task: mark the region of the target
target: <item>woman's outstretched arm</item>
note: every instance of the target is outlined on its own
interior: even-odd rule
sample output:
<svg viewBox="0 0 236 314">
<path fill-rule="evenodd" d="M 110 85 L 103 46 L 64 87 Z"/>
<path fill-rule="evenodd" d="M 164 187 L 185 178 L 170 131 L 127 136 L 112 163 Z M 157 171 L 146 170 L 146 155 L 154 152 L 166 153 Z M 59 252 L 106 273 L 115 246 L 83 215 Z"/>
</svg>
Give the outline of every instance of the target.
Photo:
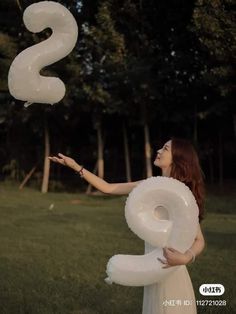
<svg viewBox="0 0 236 314">
<path fill-rule="evenodd" d="M 136 186 L 137 186 L 140 181 L 124 183 L 109 183 L 84 168 L 80 165 L 73 159 L 69 157 L 62 154 L 58 154 L 59 157 L 53 156 L 48 158 L 52 161 L 68 167 L 77 172 L 81 173 L 81 169 L 82 169 L 82 173 L 85 180 L 93 186 L 100 191 L 104 193 L 118 195 L 122 195 L 130 193 L 132 189 Z"/>
</svg>

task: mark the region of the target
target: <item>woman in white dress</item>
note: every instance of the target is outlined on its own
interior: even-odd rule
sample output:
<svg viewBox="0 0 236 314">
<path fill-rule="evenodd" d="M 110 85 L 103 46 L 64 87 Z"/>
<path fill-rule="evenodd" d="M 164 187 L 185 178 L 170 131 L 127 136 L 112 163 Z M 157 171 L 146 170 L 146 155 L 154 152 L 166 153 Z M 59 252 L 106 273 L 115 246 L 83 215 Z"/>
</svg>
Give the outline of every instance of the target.
<svg viewBox="0 0 236 314">
<path fill-rule="evenodd" d="M 172 248 L 163 248 L 163 254 L 166 259 L 159 259 L 163 264 L 163 268 L 179 265 L 181 265 L 176 271 L 172 273 L 160 283 L 144 287 L 143 314 L 193 314 L 197 313 L 194 293 L 191 280 L 185 265 L 194 261 L 195 257 L 201 253 L 204 247 L 205 242 L 199 225 L 198 232 L 192 246 L 184 254 Z M 204 188 L 202 173 L 199 163 L 198 157 L 191 143 L 185 140 L 173 138 L 164 144 L 162 148 L 158 150 L 154 165 L 162 169 L 162 176 L 172 177 L 179 180 L 187 185 L 191 190 L 196 199 L 199 209 L 199 223 L 203 216 Z M 50 160 L 68 167 L 79 173 L 86 181 L 102 192 L 108 194 L 122 195 L 130 193 L 134 187 L 138 185 L 140 181 L 124 183 L 109 183 L 95 175 L 80 165 L 73 159 L 62 154 L 58 154 L 59 157 L 55 156 L 49 157 Z M 145 254 L 155 249 L 146 243 L 145 243 Z"/>
</svg>

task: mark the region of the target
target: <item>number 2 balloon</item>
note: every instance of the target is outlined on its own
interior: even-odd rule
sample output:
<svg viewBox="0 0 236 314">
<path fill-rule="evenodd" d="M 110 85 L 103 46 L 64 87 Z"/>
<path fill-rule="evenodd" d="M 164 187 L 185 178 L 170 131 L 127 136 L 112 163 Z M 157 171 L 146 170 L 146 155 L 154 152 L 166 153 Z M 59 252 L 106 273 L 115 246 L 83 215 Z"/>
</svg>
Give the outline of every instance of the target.
<svg viewBox="0 0 236 314">
<path fill-rule="evenodd" d="M 36 102 L 41 103 L 53 104 L 58 102 L 65 96 L 65 85 L 58 77 L 48 77 L 40 75 L 41 69 L 58 61 L 68 55 L 72 50 L 76 43 L 78 35 L 78 29 L 77 24 L 72 14 L 65 7 L 58 3 L 51 1 L 42 1 L 28 6 L 24 12 L 23 17 L 24 23 L 27 29 L 34 33 L 40 32 L 47 28 L 52 28 L 52 35 L 46 40 L 30 47 L 21 52 L 13 61 L 9 70 L 8 81 L 9 91 L 14 98 L 25 101 L 29 104 Z"/>
</svg>

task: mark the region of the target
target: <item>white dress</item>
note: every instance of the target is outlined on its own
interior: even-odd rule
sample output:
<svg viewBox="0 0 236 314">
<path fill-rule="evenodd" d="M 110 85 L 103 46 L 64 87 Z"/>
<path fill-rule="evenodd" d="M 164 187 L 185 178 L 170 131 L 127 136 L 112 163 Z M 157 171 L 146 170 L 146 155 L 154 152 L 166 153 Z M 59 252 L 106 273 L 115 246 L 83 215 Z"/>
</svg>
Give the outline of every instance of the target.
<svg viewBox="0 0 236 314">
<path fill-rule="evenodd" d="M 191 280 L 187 270 L 186 266 L 182 265 L 175 271 L 165 278 L 162 282 L 144 287 L 144 291 L 143 306 L 142 314 L 196 314 L 197 311 L 194 292 Z M 155 248 L 146 243 L 145 244 L 145 253 L 149 253 L 151 251 Z"/>
</svg>

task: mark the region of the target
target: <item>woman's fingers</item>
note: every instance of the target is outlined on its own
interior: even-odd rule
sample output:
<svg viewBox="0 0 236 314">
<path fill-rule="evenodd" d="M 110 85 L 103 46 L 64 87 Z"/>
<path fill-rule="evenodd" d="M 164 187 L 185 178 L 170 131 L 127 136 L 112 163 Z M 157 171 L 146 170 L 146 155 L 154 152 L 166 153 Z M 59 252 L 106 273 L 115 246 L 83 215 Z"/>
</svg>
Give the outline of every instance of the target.
<svg viewBox="0 0 236 314">
<path fill-rule="evenodd" d="M 68 158 L 68 157 L 60 153 L 58 153 L 58 156 L 62 158 L 59 159 L 58 157 L 58 160 L 62 161 L 65 166 L 67 164 L 66 161 Z"/>
<path fill-rule="evenodd" d="M 57 163 L 59 163 L 63 165 L 65 165 L 65 161 L 62 159 L 57 158 L 59 157 L 51 156 L 53 157 L 48 157 L 49 159 Z"/>
<path fill-rule="evenodd" d="M 167 253 L 164 247 L 163 249 L 163 256 L 166 258 Z"/>
<path fill-rule="evenodd" d="M 168 265 L 173 266 L 179 265 L 183 265 L 187 264 L 185 255 L 177 250 L 173 249 L 174 248 L 169 248 L 165 247 L 164 249 L 163 247 L 163 256 L 164 256 L 166 260 Z"/>
<path fill-rule="evenodd" d="M 163 248 L 163 255 L 166 259 L 166 264 L 164 268 L 168 268 L 168 267 L 176 265 L 176 253 L 177 253 L 179 252 L 172 248 L 168 248 L 167 247 Z"/>
<path fill-rule="evenodd" d="M 162 258 L 157 258 L 164 266 L 161 268 L 168 268 L 174 266 L 185 264 L 186 264 L 183 260 L 182 256 L 183 254 L 176 250 L 172 248 L 163 247 L 163 253 L 164 259 Z"/>
<path fill-rule="evenodd" d="M 173 257 L 176 253 L 180 253 L 178 251 L 172 248 L 168 248 L 167 247 L 163 248 L 163 253 L 164 257 L 168 259 L 169 258 Z"/>
<path fill-rule="evenodd" d="M 166 265 L 162 267 L 164 269 L 172 267 L 172 265 L 166 264 Z"/>
<path fill-rule="evenodd" d="M 167 261 L 163 259 L 159 258 L 156 259 L 158 260 L 163 264 L 167 264 Z"/>
<path fill-rule="evenodd" d="M 165 269 L 166 268 L 172 267 L 169 265 L 168 266 L 168 262 L 166 260 L 159 258 L 156 259 L 159 260 L 161 263 L 165 265 L 166 266 L 161 267 Z"/>
<path fill-rule="evenodd" d="M 67 156 L 60 153 L 59 152 L 58 156 L 61 157 L 62 160 L 64 160 L 65 165 L 70 166 L 68 167 L 72 167 L 73 166 L 75 162 L 72 158 Z"/>
<path fill-rule="evenodd" d="M 167 249 L 166 247 L 167 250 L 173 252 L 174 253 L 179 252 L 173 248 L 168 247 Z"/>
<path fill-rule="evenodd" d="M 171 252 L 172 253 L 176 253 L 177 251 L 176 250 L 172 248 L 164 247 L 163 250 L 163 252 L 170 253 Z"/>
<path fill-rule="evenodd" d="M 54 158 L 56 157 L 49 156 L 48 159 L 53 161 L 56 162 L 58 161 Z"/>
<path fill-rule="evenodd" d="M 172 251 L 171 251 L 166 247 L 164 248 L 163 249 L 163 254 L 166 259 L 169 255 L 170 257 L 170 253 L 172 253 Z"/>
<path fill-rule="evenodd" d="M 62 158 L 65 158 L 68 157 L 60 153 L 58 153 L 58 156 Z"/>
</svg>

